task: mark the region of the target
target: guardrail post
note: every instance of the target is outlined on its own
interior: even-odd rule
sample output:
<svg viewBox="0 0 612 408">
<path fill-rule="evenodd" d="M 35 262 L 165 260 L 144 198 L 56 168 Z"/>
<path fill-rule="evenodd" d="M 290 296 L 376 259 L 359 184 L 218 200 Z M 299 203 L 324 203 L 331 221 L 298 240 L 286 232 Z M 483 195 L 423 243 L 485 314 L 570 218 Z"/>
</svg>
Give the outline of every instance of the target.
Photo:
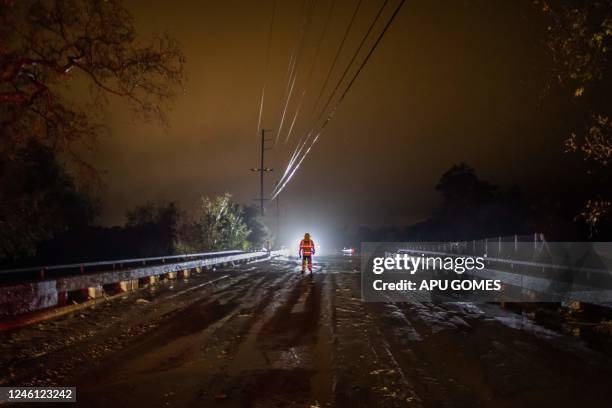
<svg viewBox="0 0 612 408">
<path fill-rule="evenodd" d="M 94 286 L 92 287 L 87 287 L 86 291 L 88 298 L 93 299 L 100 297 L 103 295 L 103 291 L 101 286 Z"/>
<path fill-rule="evenodd" d="M 139 283 L 142 285 L 151 285 L 156 283 L 158 279 L 159 278 L 155 275 L 150 275 L 152 276 L 147 276 L 139 279 Z"/>
<path fill-rule="evenodd" d="M 514 236 L 514 250 L 516 253 L 517 249 L 517 247 L 518 241 L 516 233 Z"/>
<path fill-rule="evenodd" d="M 67 303 L 68 299 L 67 292 L 65 291 L 59 291 L 57 295 L 57 300 L 58 298 L 57 305 L 60 306 L 65 306 Z"/>
<path fill-rule="evenodd" d="M 122 281 L 117 284 L 117 289 L 121 292 L 125 292 L 134 290 L 138 288 L 138 280 L 128 280 L 126 281 Z"/>
</svg>

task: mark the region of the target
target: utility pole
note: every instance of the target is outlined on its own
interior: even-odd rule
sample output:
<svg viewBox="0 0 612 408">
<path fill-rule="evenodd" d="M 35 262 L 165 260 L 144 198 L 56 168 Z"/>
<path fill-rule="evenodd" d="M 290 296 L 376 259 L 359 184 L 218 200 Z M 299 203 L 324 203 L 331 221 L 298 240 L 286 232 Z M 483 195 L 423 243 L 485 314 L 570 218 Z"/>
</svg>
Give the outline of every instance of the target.
<svg viewBox="0 0 612 408">
<path fill-rule="evenodd" d="M 260 167 L 250 169 L 251 171 L 260 173 L 260 198 L 255 200 L 260 201 L 260 206 L 261 216 L 264 217 L 264 201 L 266 200 L 264 197 L 264 172 L 273 171 L 273 169 L 265 167 L 265 151 L 270 149 L 265 147 L 265 143 L 271 139 L 265 139 L 265 133 L 272 131 L 268 129 L 261 129 L 261 148 Z"/>
<path fill-rule="evenodd" d="M 276 202 L 276 238 L 278 242 L 278 240 L 280 236 L 280 218 L 279 201 L 280 195 L 277 195 L 275 200 Z M 277 187 L 278 185 L 280 180 L 277 180 Z"/>
</svg>

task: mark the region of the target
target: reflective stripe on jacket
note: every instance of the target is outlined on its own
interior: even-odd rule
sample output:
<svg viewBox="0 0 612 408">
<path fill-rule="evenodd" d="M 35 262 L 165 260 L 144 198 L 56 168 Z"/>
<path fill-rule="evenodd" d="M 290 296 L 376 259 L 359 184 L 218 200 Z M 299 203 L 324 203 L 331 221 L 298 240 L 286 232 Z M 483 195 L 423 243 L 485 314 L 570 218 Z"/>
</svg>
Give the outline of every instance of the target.
<svg viewBox="0 0 612 408">
<path fill-rule="evenodd" d="M 314 241 L 310 240 L 309 241 L 303 240 L 300 243 L 300 252 L 304 255 L 309 256 L 315 253 L 315 248 Z"/>
</svg>

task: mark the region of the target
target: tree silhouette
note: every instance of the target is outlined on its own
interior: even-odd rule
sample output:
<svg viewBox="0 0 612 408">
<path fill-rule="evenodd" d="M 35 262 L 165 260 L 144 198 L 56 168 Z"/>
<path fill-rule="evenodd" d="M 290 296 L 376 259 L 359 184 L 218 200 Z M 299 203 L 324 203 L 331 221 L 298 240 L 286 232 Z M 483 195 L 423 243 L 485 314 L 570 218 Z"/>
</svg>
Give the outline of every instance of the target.
<svg viewBox="0 0 612 408">
<path fill-rule="evenodd" d="M 609 102 L 610 84 L 610 64 L 609 51 L 612 46 L 612 0 L 568 2 L 544 0 L 537 0 L 533 2 L 540 7 L 546 19 L 546 44 L 552 60 L 550 79 L 545 87 L 547 91 L 555 83 L 586 104 L 591 112 L 591 119 L 585 122 L 584 130 L 577 130 L 565 139 L 565 152 L 581 154 L 585 161 L 595 165 L 586 172 L 600 179 L 600 188 L 586 202 L 576 218 L 584 220 L 593 234 L 599 224 L 609 216 L 612 209 L 612 195 L 609 187 L 611 175 L 610 164 L 612 160 L 612 127 L 610 117 L 612 113 Z"/>
<path fill-rule="evenodd" d="M 166 35 L 160 35 L 145 43 L 137 39 L 132 16 L 117 0 L 0 0 L 0 167 L 11 170 L 0 175 L 0 241 L 10 243 L 15 231 L 28 231 L 28 239 L 17 239 L 0 257 L 33 252 L 37 241 L 62 230 L 72 222 L 56 205 L 39 205 L 41 196 L 49 197 L 62 192 L 69 178 L 75 193 L 80 192 L 84 198 L 91 194 L 91 187 L 99 184 L 98 173 L 78 153 L 84 146 L 93 147 L 92 143 L 104 129 L 97 118 L 112 97 L 126 100 L 137 117 L 146 120 L 153 119 L 165 123 L 165 113 L 177 91 L 184 83 L 184 56 L 176 41 Z M 32 177 L 38 175 L 41 179 L 34 182 L 18 172 L 47 165 L 48 175 L 43 176 L 44 171 L 27 173 Z M 43 151 L 53 156 L 52 160 L 46 155 L 24 155 L 24 151 Z M 49 181 L 49 175 L 57 175 L 58 179 Z M 66 171 L 58 171 L 56 166 L 65 167 Z M 60 191 L 52 192 L 52 187 L 59 187 Z M 31 189 L 31 185 L 38 185 L 40 189 Z M 27 223 L 38 223 L 29 228 Z"/>
</svg>

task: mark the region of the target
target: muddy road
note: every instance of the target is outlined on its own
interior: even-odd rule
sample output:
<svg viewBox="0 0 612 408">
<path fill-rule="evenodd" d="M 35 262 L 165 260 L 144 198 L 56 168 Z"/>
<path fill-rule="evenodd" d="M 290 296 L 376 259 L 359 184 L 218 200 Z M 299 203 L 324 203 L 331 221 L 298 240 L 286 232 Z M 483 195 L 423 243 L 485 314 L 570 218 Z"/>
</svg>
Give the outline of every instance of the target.
<svg viewBox="0 0 612 408">
<path fill-rule="evenodd" d="M 413 406 L 436 407 L 610 406 L 612 399 L 612 368 L 609 350 L 578 337 L 538 325 L 523 315 L 492 305 L 454 304 L 372 304 L 360 302 L 359 258 L 319 258 L 313 275 L 301 276 L 297 263 L 279 259 L 202 272 L 187 279 L 166 281 L 55 319 L 0 334 L 0 385 L 77 386 L 77 405 L 88 407 L 396 407 Z"/>
</svg>

